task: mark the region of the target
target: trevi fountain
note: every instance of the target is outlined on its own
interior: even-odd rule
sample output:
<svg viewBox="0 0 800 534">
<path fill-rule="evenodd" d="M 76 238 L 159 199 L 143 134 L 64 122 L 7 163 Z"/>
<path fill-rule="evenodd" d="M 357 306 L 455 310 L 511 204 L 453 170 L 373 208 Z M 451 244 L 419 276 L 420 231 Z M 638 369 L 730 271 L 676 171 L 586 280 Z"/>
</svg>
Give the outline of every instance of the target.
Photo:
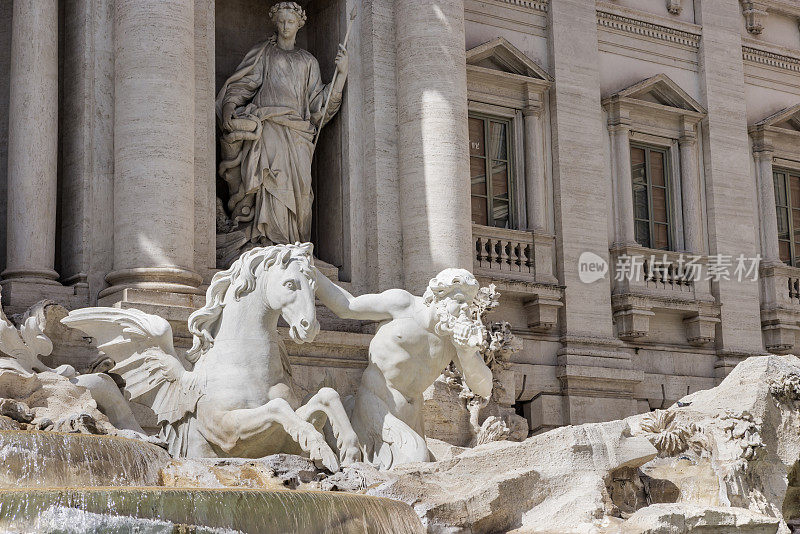
<svg viewBox="0 0 800 534">
<path fill-rule="evenodd" d="M 503 295 L 493 284 L 482 287 L 470 271 L 451 267 L 434 275 L 421 295 L 401 289 L 354 295 L 316 259 L 310 239 L 312 209 L 311 164 L 320 129 L 338 112 L 349 68 L 346 36 L 337 53 L 332 82 L 324 84 L 316 59 L 293 43 L 307 16 L 298 4 L 281 1 L 268 13 L 278 30 L 274 37 L 252 49 L 223 85 L 216 102 L 220 151 L 219 174 L 229 188 L 226 202 L 218 201 L 218 270 L 207 286 L 204 303 L 179 327 L 191 336 L 191 347 L 176 347 L 172 321 L 131 307 L 65 307 L 45 299 L 21 313 L 0 314 L 0 530 L 12 533 L 233 533 L 297 532 L 454 533 L 528 532 L 553 533 L 787 533 L 800 530 L 800 359 L 791 355 L 754 356 L 739 363 L 718 386 L 687 395 L 671 406 L 610 422 L 563 426 L 529 436 L 527 421 L 515 412 L 507 378 L 510 358 L 520 346 L 508 323 L 491 319 Z M 320 330 L 319 313 L 372 324 L 367 364 L 352 394 L 345 394 L 333 376 L 321 376 L 312 392 L 297 386 L 286 345 L 313 343 Z"/>
</svg>

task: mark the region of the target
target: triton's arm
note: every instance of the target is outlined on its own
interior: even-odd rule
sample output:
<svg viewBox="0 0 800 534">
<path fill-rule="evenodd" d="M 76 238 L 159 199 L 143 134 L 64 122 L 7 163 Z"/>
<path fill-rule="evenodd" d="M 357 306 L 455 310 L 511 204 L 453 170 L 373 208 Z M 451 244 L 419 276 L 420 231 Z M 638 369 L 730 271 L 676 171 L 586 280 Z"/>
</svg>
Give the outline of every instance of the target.
<svg viewBox="0 0 800 534">
<path fill-rule="evenodd" d="M 487 399 L 491 396 L 493 385 L 493 377 L 492 372 L 483 359 L 478 348 L 469 346 L 456 346 L 457 357 L 455 361 L 456 366 L 460 371 L 468 387 L 476 394 Z"/>
<path fill-rule="evenodd" d="M 320 272 L 317 272 L 317 278 L 316 295 L 325 305 L 339 317 L 349 319 L 381 321 L 391 319 L 394 314 L 413 304 L 414 296 L 402 289 L 391 289 L 378 294 L 367 294 L 355 297 L 346 290 L 336 285 Z"/>
</svg>

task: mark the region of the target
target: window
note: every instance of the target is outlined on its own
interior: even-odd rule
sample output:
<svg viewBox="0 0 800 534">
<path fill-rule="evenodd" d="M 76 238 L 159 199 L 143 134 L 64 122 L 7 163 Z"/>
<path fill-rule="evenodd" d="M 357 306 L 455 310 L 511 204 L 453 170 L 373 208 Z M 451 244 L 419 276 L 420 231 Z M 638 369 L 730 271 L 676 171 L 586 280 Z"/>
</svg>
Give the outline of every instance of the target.
<svg viewBox="0 0 800 534">
<path fill-rule="evenodd" d="M 779 253 L 781 261 L 793 266 L 800 266 L 800 223 L 800 173 L 795 173 L 779 170 L 773 172 L 777 218 Z"/>
<path fill-rule="evenodd" d="M 631 157 L 635 234 L 636 241 L 644 247 L 661 250 L 671 250 L 672 243 L 671 203 L 669 181 L 669 150 L 640 145 L 631 145 Z"/>
<path fill-rule="evenodd" d="M 511 174 L 511 163 L 513 159 L 511 152 L 511 124 L 510 120 L 476 114 L 469 114 L 469 135 L 472 221 L 477 224 L 511 229 L 514 222 Z"/>
</svg>

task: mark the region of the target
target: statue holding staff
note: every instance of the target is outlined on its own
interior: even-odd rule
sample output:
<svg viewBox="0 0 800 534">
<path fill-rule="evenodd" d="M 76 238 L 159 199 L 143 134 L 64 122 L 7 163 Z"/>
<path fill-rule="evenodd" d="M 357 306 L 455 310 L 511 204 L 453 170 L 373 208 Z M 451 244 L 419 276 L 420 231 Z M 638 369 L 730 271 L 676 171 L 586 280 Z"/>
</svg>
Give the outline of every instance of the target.
<svg viewBox="0 0 800 534">
<path fill-rule="evenodd" d="M 216 103 L 216 112 L 221 131 L 221 161 L 218 171 L 229 187 L 227 211 L 235 228 L 241 232 L 238 242 L 227 242 L 225 256 L 235 258 L 240 251 L 253 247 L 310 241 L 313 194 L 311 187 L 311 164 L 318 132 L 339 110 L 348 71 L 348 57 L 345 44 L 340 44 L 336 59 L 336 72 L 331 83 L 323 84 L 318 62 L 309 52 L 295 46 L 297 32 L 306 22 L 306 13 L 296 2 L 279 2 L 271 8 L 269 15 L 278 30 L 275 35 L 252 49 L 220 90 Z"/>
</svg>

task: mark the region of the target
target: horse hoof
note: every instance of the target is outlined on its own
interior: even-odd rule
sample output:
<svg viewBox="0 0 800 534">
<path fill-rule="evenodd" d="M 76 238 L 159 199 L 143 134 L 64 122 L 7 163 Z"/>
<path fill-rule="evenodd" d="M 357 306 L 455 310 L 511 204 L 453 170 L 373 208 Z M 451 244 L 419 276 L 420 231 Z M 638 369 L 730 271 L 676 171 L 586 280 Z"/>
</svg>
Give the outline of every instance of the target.
<svg viewBox="0 0 800 534">
<path fill-rule="evenodd" d="M 317 467 L 319 468 L 323 467 L 333 473 L 338 472 L 340 468 L 339 462 L 332 450 L 328 446 L 327 451 L 321 448 L 316 450 L 312 453 L 311 457 Z"/>
<path fill-rule="evenodd" d="M 350 465 L 354 463 L 360 462 L 362 459 L 362 454 L 360 448 L 356 446 L 351 446 L 344 449 L 343 457 L 341 461 L 341 465 L 344 466 Z"/>
</svg>

